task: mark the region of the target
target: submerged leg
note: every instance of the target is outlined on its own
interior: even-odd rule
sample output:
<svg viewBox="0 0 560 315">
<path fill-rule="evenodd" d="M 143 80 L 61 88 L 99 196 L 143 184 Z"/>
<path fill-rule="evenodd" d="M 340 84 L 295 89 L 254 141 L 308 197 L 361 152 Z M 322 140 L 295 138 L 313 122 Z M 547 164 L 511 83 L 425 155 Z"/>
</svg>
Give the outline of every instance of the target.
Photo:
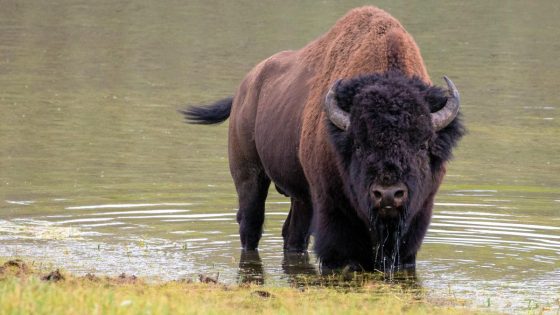
<svg viewBox="0 0 560 315">
<path fill-rule="evenodd" d="M 306 201 L 302 201 L 291 197 L 291 208 L 282 230 L 282 235 L 284 239 L 284 249 L 289 252 L 299 252 L 306 251 L 308 247 L 313 210 L 310 202 Z"/>
</svg>

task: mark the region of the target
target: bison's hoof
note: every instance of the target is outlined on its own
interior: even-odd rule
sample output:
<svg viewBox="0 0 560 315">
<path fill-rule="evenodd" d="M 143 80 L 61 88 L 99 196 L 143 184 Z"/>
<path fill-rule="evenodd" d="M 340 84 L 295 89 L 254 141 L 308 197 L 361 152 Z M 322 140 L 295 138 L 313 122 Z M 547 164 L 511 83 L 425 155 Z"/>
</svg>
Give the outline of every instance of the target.
<svg viewBox="0 0 560 315">
<path fill-rule="evenodd" d="M 351 261 L 344 267 L 342 271 L 343 273 L 354 272 L 362 272 L 366 270 L 362 267 L 362 265 L 356 262 L 353 262 Z"/>
<path fill-rule="evenodd" d="M 307 251 L 307 247 L 305 246 L 291 246 L 287 245 L 289 246 L 284 246 L 284 252 L 287 253 L 306 253 Z"/>
<path fill-rule="evenodd" d="M 354 261 L 350 261 L 345 264 L 343 263 L 335 263 L 321 262 L 321 272 L 323 275 L 332 274 L 349 274 L 355 272 L 361 272 L 366 271 L 360 263 Z"/>
</svg>

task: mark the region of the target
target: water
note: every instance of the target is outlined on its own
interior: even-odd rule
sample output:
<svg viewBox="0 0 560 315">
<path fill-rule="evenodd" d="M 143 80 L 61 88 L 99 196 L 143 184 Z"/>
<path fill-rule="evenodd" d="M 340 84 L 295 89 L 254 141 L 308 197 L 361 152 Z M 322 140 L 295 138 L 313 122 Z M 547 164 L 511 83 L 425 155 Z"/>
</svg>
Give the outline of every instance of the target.
<svg viewBox="0 0 560 315">
<path fill-rule="evenodd" d="M 292 273 L 312 273 L 317 267 L 314 255 L 306 259 L 282 256 L 281 226 L 289 208 L 288 200 L 271 191 L 259 259 L 241 257 L 235 219 L 236 196 L 227 165 L 227 123 L 217 127 L 184 126 L 176 110 L 187 104 L 200 104 L 230 95 L 253 64 L 278 51 L 299 48 L 328 29 L 348 9 L 363 4 L 357 1 L 263 1 L 173 1 L 164 3 L 113 1 L 54 1 L 34 3 L 0 0 L 0 256 L 25 258 L 66 268 L 77 273 L 93 272 L 106 274 L 131 273 L 143 276 L 171 279 L 219 273 L 220 280 L 231 283 L 262 273 L 264 283 L 287 284 Z M 418 258 L 418 277 L 422 286 L 434 296 L 452 295 L 472 301 L 472 305 L 516 312 L 547 304 L 556 311 L 560 290 L 560 93 L 557 87 L 560 64 L 560 2 L 543 0 L 537 2 L 423 1 L 413 5 L 404 1 L 380 1 L 376 3 L 399 19 L 418 42 L 432 79 L 439 84 L 441 75 L 449 75 L 460 89 L 469 133 L 460 144 L 438 197 L 433 221 Z"/>
</svg>

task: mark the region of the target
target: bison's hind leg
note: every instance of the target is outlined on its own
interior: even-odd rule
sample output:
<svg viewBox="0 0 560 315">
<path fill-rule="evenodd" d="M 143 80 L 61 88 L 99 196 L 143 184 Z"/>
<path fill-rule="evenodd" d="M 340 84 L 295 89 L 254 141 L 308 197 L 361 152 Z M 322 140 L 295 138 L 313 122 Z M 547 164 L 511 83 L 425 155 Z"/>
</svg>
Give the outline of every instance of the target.
<svg viewBox="0 0 560 315">
<path fill-rule="evenodd" d="M 265 203 L 270 183 L 270 180 L 261 168 L 245 168 L 234 174 L 234 178 L 239 200 L 239 209 L 237 213 L 237 221 L 239 224 L 239 230 L 242 248 L 246 250 L 255 250 L 258 246 L 262 233 L 262 229 L 264 221 Z"/>
<path fill-rule="evenodd" d="M 302 252 L 307 251 L 310 234 L 310 228 L 313 212 L 311 203 L 308 201 L 304 201 L 293 198 L 291 198 L 291 207 L 287 218 L 283 226 L 282 233 L 284 240 L 284 250 L 291 252 Z"/>
</svg>

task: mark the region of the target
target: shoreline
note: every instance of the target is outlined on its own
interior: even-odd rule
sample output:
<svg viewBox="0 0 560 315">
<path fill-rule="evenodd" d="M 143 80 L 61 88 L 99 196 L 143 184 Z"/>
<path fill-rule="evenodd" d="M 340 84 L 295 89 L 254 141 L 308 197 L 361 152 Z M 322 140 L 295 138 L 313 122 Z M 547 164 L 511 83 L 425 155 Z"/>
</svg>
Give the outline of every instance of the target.
<svg viewBox="0 0 560 315">
<path fill-rule="evenodd" d="M 178 313 L 206 313 L 217 314 L 237 312 L 268 314 L 285 313 L 328 314 L 352 314 L 373 313 L 396 314 L 471 314 L 488 313 L 488 310 L 472 309 L 466 301 L 442 299 L 437 301 L 427 299 L 425 294 L 419 291 L 406 290 L 399 286 L 376 281 L 365 280 L 360 287 L 342 286 L 323 286 L 311 285 L 299 287 L 284 287 L 250 284 L 226 285 L 209 276 L 200 275 L 198 280 L 186 279 L 174 281 L 161 281 L 149 282 L 135 276 L 123 274 L 116 277 L 88 274 L 81 276 L 76 276 L 59 269 L 54 269 L 49 272 L 36 270 L 24 261 L 14 259 L 0 261 L 0 313 L 65 314 L 127 314 L 148 313 L 155 314 Z"/>
</svg>

